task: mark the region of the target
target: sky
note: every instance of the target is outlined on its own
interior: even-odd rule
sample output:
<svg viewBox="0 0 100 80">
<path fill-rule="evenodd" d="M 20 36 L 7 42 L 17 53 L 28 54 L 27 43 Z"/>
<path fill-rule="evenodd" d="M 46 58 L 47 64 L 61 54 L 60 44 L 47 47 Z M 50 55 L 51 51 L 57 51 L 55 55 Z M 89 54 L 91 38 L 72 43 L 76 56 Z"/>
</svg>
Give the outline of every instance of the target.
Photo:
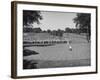
<svg viewBox="0 0 100 80">
<path fill-rule="evenodd" d="M 49 30 L 47 29 L 54 30 L 59 30 L 57 29 L 65 30 L 66 27 L 73 28 L 75 28 L 75 23 L 73 22 L 73 18 L 77 17 L 76 16 L 76 13 L 64 12 L 55 12 L 47 11 L 49 12 L 45 11 L 41 11 L 41 14 L 43 18 L 44 19 L 40 20 L 40 24 L 34 23 L 33 26 L 35 28 L 39 27 L 43 30 Z"/>
</svg>

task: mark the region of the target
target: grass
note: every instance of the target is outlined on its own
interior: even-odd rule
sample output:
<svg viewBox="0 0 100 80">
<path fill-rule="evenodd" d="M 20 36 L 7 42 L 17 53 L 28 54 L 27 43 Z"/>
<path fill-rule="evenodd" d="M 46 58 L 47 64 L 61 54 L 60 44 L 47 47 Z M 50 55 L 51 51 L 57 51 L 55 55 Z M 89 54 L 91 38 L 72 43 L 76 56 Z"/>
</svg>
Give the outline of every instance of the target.
<svg viewBox="0 0 100 80">
<path fill-rule="evenodd" d="M 82 59 L 78 60 L 59 60 L 55 61 L 49 60 L 37 60 L 25 61 L 24 59 L 24 64 L 23 68 L 26 69 L 33 69 L 46 68 L 53 68 L 66 67 L 72 67 L 85 66 L 90 66 L 91 64 L 90 63 L 90 59 Z"/>
<path fill-rule="evenodd" d="M 41 46 L 40 47 L 34 46 L 27 47 L 25 48 L 29 50 L 33 51 L 32 50 L 40 54 L 34 55 L 24 56 L 24 63 L 23 68 L 25 69 L 29 69 L 44 68 L 49 68 L 64 67 L 69 67 L 84 66 L 90 66 L 91 64 L 91 50 L 90 48 L 91 44 L 87 42 L 87 41 L 83 35 L 83 37 L 81 36 L 80 38 L 80 35 L 70 34 L 70 37 L 68 37 L 70 40 L 71 38 L 72 43 L 70 45 L 72 47 L 72 51 L 69 50 L 69 45 L 70 44 L 65 43 L 67 44 L 58 44 L 51 46 L 43 46 L 45 47 Z M 65 37 L 67 38 L 66 36 Z"/>
</svg>

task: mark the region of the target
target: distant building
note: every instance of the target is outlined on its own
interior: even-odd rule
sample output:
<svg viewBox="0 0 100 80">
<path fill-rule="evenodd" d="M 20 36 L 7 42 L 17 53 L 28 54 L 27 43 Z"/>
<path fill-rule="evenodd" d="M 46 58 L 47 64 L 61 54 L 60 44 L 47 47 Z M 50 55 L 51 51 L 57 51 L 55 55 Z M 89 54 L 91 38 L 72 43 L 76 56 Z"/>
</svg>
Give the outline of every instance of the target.
<svg viewBox="0 0 100 80">
<path fill-rule="evenodd" d="M 40 28 L 36 28 L 28 27 L 24 27 L 23 29 L 24 33 L 30 32 L 28 33 L 32 32 L 35 33 L 39 33 L 43 30 Z"/>
</svg>

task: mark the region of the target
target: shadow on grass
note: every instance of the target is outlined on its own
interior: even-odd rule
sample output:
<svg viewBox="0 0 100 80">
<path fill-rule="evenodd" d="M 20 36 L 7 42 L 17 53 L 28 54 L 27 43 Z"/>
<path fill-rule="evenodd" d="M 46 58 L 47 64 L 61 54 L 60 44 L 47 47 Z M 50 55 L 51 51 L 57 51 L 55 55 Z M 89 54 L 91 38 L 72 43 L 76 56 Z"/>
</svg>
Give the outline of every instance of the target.
<svg viewBox="0 0 100 80">
<path fill-rule="evenodd" d="M 36 67 L 37 63 L 38 62 L 34 61 L 23 60 L 23 69 L 31 69 L 38 68 Z M 32 50 L 24 49 L 23 52 L 23 57 L 25 56 L 36 55 L 40 53 L 37 52 Z"/>
<path fill-rule="evenodd" d="M 23 52 L 23 56 L 35 55 L 40 54 L 38 52 L 31 50 L 33 51 L 26 49 L 24 49 Z"/>
<path fill-rule="evenodd" d="M 27 61 L 29 60 L 23 60 L 23 69 L 36 69 L 37 67 L 37 62 Z"/>
<path fill-rule="evenodd" d="M 90 59 L 81 59 L 83 60 L 79 59 L 81 60 L 59 60 L 55 61 L 49 60 L 31 60 L 27 61 L 29 60 L 24 60 L 23 70 L 24 69 L 34 69 L 47 68 L 55 68 L 59 67 L 57 68 L 62 67 L 73 67 L 86 66 L 91 66 Z"/>
</svg>

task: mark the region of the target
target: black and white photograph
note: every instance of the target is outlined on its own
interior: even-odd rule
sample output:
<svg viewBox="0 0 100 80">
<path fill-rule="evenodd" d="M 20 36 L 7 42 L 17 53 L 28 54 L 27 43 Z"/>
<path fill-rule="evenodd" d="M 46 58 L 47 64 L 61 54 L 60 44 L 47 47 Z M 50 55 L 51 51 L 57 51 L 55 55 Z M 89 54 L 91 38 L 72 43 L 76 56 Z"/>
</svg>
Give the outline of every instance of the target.
<svg viewBox="0 0 100 80">
<path fill-rule="evenodd" d="M 86 74 L 97 73 L 97 22 L 97 7 L 95 6 L 74 5 L 64 4 L 41 3 L 29 2 L 20 2 L 14 1 L 16 2 L 12 2 L 12 47 L 11 64 L 12 68 L 11 73 L 12 71 L 12 77 L 17 78 L 36 77 L 57 76 L 81 74 Z"/>
<path fill-rule="evenodd" d="M 91 14 L 87 13 L 79 13 L 65 12 L 43 11 L 37 11 L 23 10 L 23 69 L 29 69 L 48 68 L 52 68 L 63 67 L 67 67 L 86 66 L 90 66 L 91 64 L 91 46 Z"/>
</svg>

